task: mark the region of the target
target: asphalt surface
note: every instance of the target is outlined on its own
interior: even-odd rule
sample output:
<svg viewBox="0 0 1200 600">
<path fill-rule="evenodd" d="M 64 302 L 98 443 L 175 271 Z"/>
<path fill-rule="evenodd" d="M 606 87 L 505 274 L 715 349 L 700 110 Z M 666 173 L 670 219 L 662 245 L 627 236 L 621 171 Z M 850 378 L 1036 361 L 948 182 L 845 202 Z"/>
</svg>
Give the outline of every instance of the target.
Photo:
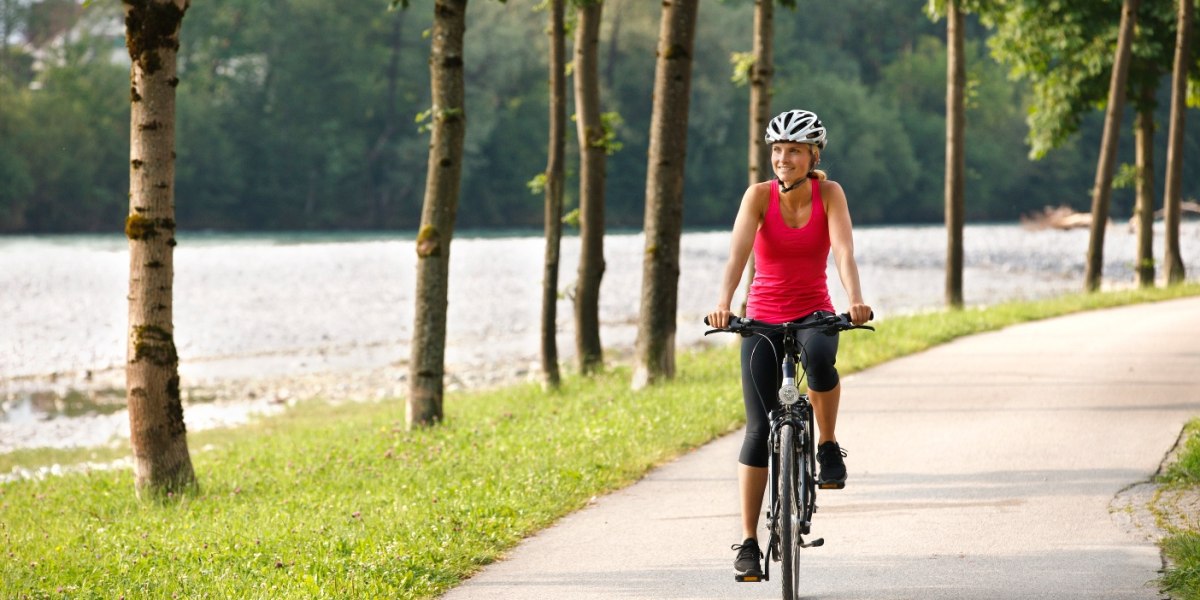
<svg viewBox="0 0 1200 600">
<path fill-rule="evenodd" d="M 1109 504 L 1123 488 L 1150 479 L 1174 444 L 1185 421 L 1200 414 L 1200 298 L 1082 313 L 963 339 L 844 378 L 838 437 L 848 452 L 849 480 L 846 489 L 819 493 L 813 533 L 825 539 L 824 547 L 802 550 L 804 597 L 836 599 L 1161 599 L 1154 582 L 1163 563 L 1154 543 L 1121 527 Z M 735 583 L 729 545 L 740 542 L 735 464 L 741 432 L 718 440 L 655 471 L 635 485 L 602 498 L 521 544 L 506 557 L 444 596 L 449 599 L 711 599 L 780 597 L 779 582 Z"/>
</svg>

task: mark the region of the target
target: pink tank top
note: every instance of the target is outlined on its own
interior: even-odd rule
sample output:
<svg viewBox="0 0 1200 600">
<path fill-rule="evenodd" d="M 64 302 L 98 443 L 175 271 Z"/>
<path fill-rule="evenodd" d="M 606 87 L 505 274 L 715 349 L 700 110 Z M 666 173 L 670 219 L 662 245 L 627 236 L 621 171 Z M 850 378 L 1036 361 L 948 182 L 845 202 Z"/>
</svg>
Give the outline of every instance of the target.
<svg viewBox="0 0 1200 600">
<path fill-rule="evenodd" d="M 809 221 L 803 227 L 792 228 L 785 224 L 781 212 L 778 180 L 772 182 L 770 201 L 754 242 L 755 272 L 747 300 L 747 316 L 764 322 L 779 323 L 798 320 L 818 310 L 834 312 L 828 289 L 826 271 L 830 248 L 830 242 L 827 219 L 820 192 L 820 180 L 812 179 L 812 206 Z"/>
</svg>

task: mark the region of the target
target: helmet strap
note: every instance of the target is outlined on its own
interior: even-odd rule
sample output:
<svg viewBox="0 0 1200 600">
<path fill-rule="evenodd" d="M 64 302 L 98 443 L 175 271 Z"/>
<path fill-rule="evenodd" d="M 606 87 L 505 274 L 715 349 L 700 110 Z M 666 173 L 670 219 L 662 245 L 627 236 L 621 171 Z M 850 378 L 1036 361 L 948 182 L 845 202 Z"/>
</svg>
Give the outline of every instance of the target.
<svg viewBox="0 0 1200 600">
<path fill-rule="evenodd" d="M 808 174 L 806 176 L 796 181 L 796 182 L 789 186 L 781 179 L 777 177 L 779 183 L 780 193 L 787 193 L 794 189 L 798 187 L 809 179 Z"/>
</svg>

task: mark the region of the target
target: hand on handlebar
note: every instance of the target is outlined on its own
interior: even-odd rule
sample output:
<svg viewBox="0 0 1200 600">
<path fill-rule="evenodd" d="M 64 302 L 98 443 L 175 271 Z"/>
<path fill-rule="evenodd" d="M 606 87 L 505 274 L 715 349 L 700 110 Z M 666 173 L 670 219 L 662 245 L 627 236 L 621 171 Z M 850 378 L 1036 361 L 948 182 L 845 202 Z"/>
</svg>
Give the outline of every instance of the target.
<svg viewBox="0 0 1200 600">
<path fill-rule="evenodd" d="M 855 325 L 862 325 L 874 318 L 873 312 L 870 306 L 865 304 L 852 304 L 848 312 L 851 322 Z"/>
<path fill-rule="evenodd" d="M 709 313 L 704 319 L 705 324 L 706 324 L 717 329 L 723 329 L 727 328 L 731 320 L 734 316 L 732 312 L 728 309 L 718 309 Z"/>
<path fill-rule="evenodd" d="M 789 331 L 797 331 L 809 329 L 818 329 L 823 331 L 828 335 L 833 335 L 840 331 L 852 329 L 865 329 L 874 331 L 874 327 L 860 323 L 856 324 L 853 320 L 850 311 L 840 315 L 826 314 L 817 318 L 800 322 L 791 322 L 780 324 L 773 324 L 761 322 L 733 315 L 727 311 L 718 310 L 703 317 L 703 322 L 714 329 L 704 332 L 706 336 L 713 333 L 722 332 L 740 333 L 744 335 L 752 331 L 785 329 Z M 855 305 L 866 309 L 867 313 L 863 323 L 872 320 L 874 316 L 873 311 L 864 305 Z"/>
</svg>

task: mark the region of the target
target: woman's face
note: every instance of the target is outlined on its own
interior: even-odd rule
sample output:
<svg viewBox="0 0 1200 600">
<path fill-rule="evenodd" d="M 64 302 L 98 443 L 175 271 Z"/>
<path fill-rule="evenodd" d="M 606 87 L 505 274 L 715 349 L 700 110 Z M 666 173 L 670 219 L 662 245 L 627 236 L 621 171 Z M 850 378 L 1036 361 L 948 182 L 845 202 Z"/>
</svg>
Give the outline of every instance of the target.
<svg viewBox="0 0 1200 600">
<path fill-rule="evenodd" d="M 794 142 L 777 142 L 772 145 L 772 156 L 771 160 L 774 172 L 778 178 L 785 182 L 791 182 L 806 176 L 813 168 L 812 145 Z"/>
</svg>

